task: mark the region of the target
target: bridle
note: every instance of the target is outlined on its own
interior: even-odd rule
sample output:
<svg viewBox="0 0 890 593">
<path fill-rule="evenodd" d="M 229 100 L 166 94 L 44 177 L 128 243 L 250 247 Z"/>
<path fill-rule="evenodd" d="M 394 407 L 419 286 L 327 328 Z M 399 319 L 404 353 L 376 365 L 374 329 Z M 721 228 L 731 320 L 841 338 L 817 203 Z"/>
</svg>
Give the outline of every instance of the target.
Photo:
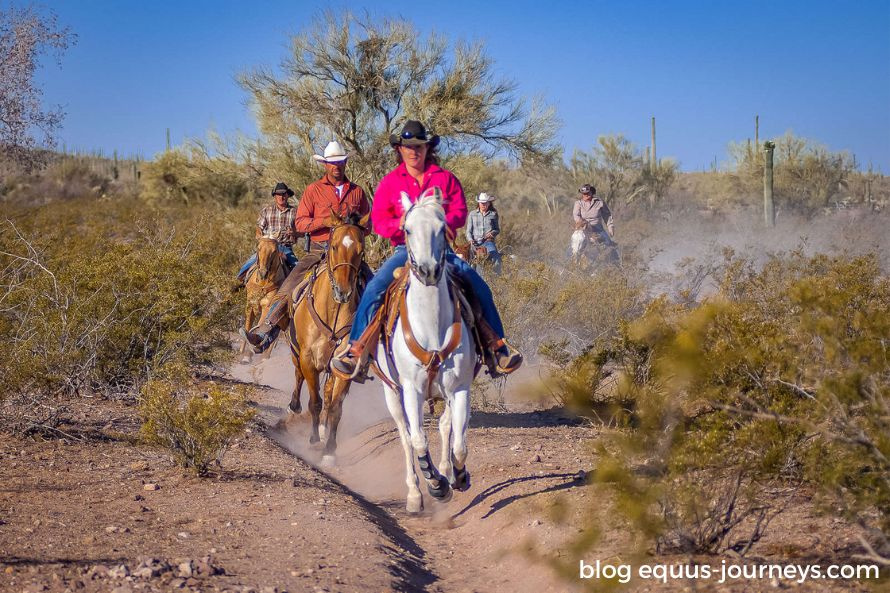
<svg viewBox="0 0 890 593">
<path fill-rule="evenodd" d="M 406 224 L 403 222 L 402 227 L 403 232 L 405 232 L 405 242 L 408 258 L 409 268 L 411 272 L 419 281 L 423 282 L 416 272 L 416 260 L 407 237 Z M 436 283 L 440 280 L 441 276 L 445 269 L 445 263 L 447 248 L 443 248 L 438 259 L 440 273 L 436 279 Z M 402 220 L 406 222 L 409 215 L 414 209 L 418 202 L 414 202 L 405 212 Z M 442 232 L 444 235 L 444 227 Z"/>
<path fill-rule="evenodd" d="M 348 303 L 356 287 L 360 273 L 360 267 L 364 260 L 364 249 L 361 255 L 361 259 L 358 266 L 349 261 L 346 261 L 331 265 L 332 260 L 329 253 L 326 259 L 326 270 L 332 293 L 336 302 L 340 304 L 344 304 Z M 352 281 L 350 283 L 350 290 L 339 298 L 335 295 L 340 294 L 339 287 L 336 283 L 333 272 L 341 266 L 345 266 L 351 269 L 353 273 Z M 363 242 L 367 229 L 358 225 L 344 222 L 331 228 L 331 238 L 335 229 L 345 226 L 353 226 L 357 228 L 361 231 L 362 235 L 359 240 Z M 328 246 L 328 252 L 331 247 Z"/>
</svg>

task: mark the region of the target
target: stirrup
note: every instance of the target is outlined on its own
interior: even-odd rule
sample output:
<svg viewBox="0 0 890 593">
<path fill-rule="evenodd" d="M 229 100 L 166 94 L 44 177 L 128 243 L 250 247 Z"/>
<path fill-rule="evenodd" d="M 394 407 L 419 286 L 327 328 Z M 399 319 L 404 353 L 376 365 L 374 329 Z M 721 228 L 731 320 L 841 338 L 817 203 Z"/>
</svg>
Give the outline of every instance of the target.
<svg viewBox="0 0 890 593">
<path fill-rule="evenodd" d="M 500 374 L 505 375 L 515 372 L 521 365 L 523 361 L 523 357 L 521 353 L 504 340 L 502 346 L 497 350 L 492 353 L 495 364 L 496 371 Z M 506 353 L 501 351 L 506 349 Z"/>
<path fill-rule="evenodd" d="M 254 353 L 259 354 L 263 353 L 274 343 L 280 332 L 279 326 L 273 326 L 269 333 L 257 332 L 258 326 L 253 328 L 248 332 L 243 328 L 239 328 L 239 333 L 252 347 Z"/>
</svg>

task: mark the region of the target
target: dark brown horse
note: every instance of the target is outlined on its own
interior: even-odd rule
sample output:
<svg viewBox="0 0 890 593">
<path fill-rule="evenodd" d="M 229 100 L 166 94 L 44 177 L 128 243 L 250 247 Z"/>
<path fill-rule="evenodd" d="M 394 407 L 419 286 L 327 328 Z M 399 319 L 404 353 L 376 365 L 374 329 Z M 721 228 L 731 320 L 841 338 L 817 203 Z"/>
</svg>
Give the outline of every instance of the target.
<svg viewBox="0 0 890 593">
<path fill-rule="evenodd" d="M 262 237 L 258 239 L 257 252 L 257 263 L 249 273 L 245 283 L 247 303 L 245 309 L 245 330 L 249 331 L 264 315 L 282 283 L 286 275 L 282 258 L 278 250 L 278 243 L 276 239 L 268 237 Z M 239 352 L 244 357 L 247 344 L 244 340 Z M 251 354 L 247 354 L 248 359 Z"/>
<path fill-rule="evenodd" d="M 335 462 L 336 438 L 337 429 L 342 413 L 342 402 L 351 382 L 328 373 L 322 387 L 322 374 L 327 370 L 336 345 L 348 336 L 359 301 L 359 284 L 364 253 L 364 239 L 367 233 L 368 215 L 360 219 L 354 216 L 344 220 L 333 214 L 330 221 L 331 231 L 327 256 L 323 264 L 317 267 L 304 296 L 291 312 L 291 319 L 287 334 L 295 370 L 295 387 L 289 407 L 288 419 L 301 411 L 300 390 L 305 380 L 309 394 L 308 408 L 311 416 L 312 428 L 310 443 L 320 442 L 319 425 L 324 410 L 324 428 L 326 441 L 322 463 L 328 465 Z M 324 402 L 319 394 L 323 386 Z"/>
</svg>

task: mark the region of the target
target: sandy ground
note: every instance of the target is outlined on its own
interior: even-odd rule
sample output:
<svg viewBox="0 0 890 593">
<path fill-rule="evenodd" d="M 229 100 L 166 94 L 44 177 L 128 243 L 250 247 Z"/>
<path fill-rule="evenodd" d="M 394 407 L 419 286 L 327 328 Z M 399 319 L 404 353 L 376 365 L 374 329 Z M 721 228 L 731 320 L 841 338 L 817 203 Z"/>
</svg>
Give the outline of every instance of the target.
<svg viewBox="0 0 890 593">
<path fill-rule="evenodd" d="M 269 358 L 232 368 L 232 379 L 266 386 L 257 391 L 258 422 L 225 456 L 223 468 L 205 480 L 185 476 L 163 452 L 146 448 L 133 439 L 139 424 L 131 407 L 96 400 L 72 423 L 71 438 L 40 442 L 10 438 L 0 440 L 0 591 L 110 591 L 121 593 L 141 591 L 338 592 L 424 591 L 429 593 L 496 592 L 574 592 L 591 582 L 577 579 L 578 560 L 624 562 L 615 552 L 628 545 L 628 535 L 618 523 L 606 529 L 596 547 L 580 556 L 570 548 L 594 515 L 609 525 L 607 495 L 586 480 L 597 464 L 591 449 L 602 431 L 523 394 L 534 393 L 535 368 L 510 379 L 505 394 L 505 408 L 497 412 L 474 411 L 469 436 L 472 488 L 442 505 L 425 496 L 425 513 L 413 517 L 404 511 L 406 489 L 402 449 L 384 405 L 379 381 L 353 387 L 345 402 L 336 467 L 322 471 L 314 466 L 320 461 L 320 449 L 308 445 L 308 420 L 299 416 L 281 430 L 271 428 L 284 414 L 293 382 L 287 350 L 278 346 Z M 754 561 L 809 563 L 850 556 L 855 534 L 839 520 L 818 516 L 806 496 L 801 495 L 750 555 Z M 741 591 L 776 589 L 857 591 L 869 589 L 850 581 L 796 583 L 742 580 L 726 584 L 679 579 L 666 585 L 634 579 L 632 590 Z M 719 565 L 721 560 L 660 557 L 647 560 L 667 564 L 701 560 Z M 438 459 L 438 431 L 430 424 L 429 431 L 433 460 Z M 565 579 L 551 566 L 559 562 L 575 568 Z"/>
</svg>

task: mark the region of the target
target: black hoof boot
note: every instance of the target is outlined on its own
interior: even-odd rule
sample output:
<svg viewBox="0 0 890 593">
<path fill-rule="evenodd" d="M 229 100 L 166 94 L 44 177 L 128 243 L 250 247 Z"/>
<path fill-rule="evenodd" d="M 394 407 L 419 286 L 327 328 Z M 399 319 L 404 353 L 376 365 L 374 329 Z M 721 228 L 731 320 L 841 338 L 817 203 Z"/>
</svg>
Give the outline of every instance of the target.
<svg viewBox="0 0 890 593">
<path fill-rule="evenodd" d="M 451 487 L 456 491 L 463 492 L 468 490 L 471 486 L 470 473 L 464 468 L 455 471 L 455 479 Z"/>
<path fill-rule="evenodd" d="M 440 474 L 432 463 L 428 452 L 423 456 L 418 456 L 418 463 L 422 474 L 427 482 L 428 493 L 440 502 L 447 502 L 452 497 L 452 491 L 447 479 Z"/>
<path fill-rule="evenodd" d="M 448 502 L 452 497 L 453 492 L 446 478 L 440 476 L 435 486 L 429 482 L 427 486 L 429 494 L 439 502 Z"/>
</svg>

